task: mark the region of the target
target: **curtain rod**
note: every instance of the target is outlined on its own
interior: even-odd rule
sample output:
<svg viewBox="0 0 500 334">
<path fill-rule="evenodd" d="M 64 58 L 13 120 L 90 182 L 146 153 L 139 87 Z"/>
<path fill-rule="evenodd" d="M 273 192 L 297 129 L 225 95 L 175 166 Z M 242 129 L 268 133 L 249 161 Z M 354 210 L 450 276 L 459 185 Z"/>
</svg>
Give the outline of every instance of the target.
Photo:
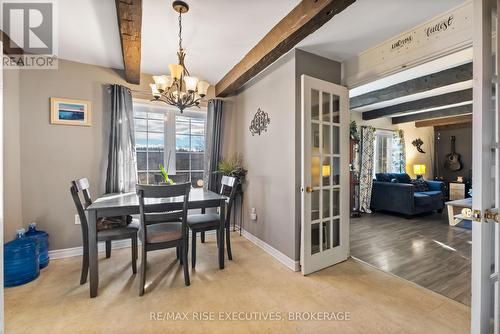
<svg viewBox="0 0 500 334">
<path fill-rule="evenodd" d="M 394 132 L 398 131 L 400 129 L 387 129 L 383 128 L 373 127 L 374 128 L 377 130 L 389 131 Z M 366 128 L 370 126 L 364 125 L 362 125 L 361 128 Z"/>
</svg>

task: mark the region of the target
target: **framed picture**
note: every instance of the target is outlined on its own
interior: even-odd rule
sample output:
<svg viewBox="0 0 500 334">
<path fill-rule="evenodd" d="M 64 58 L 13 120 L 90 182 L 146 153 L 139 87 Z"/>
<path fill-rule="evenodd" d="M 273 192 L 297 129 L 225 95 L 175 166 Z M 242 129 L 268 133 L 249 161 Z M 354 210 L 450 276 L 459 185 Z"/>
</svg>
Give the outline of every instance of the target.
<svg viewBox="0 0 500 334">
<path fill-rule="evenodd" d="M 50 123 L 60 125 L 87 126 L 91 126 L 91 102 L 84 100 L 77 100 L 58 98 L 50 98 L 51 108 Z"/>
</svg>

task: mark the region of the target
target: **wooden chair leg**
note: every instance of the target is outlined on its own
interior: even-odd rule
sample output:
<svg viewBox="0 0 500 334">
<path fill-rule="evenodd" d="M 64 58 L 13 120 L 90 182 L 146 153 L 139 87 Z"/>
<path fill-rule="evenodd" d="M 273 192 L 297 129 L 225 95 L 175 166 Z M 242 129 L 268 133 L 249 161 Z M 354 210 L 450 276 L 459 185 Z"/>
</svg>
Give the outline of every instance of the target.
<svg viewBox="0 0 500 334">
<path fill-rule="evenodd" d="M 145 286 L 146 274 L 147 254 L 144 245 L 142 249 L 141 259 L 140 276 L 139 295 L 139 296 L 143 296 L 144 294 Z"/>
<path fill-rule="evenodd" d="M 134 235 L 131 239 L 132 257 L 132 268 L 133 274 L 136 274 L 137 272 L 137 263 L 136 265 L 138 254 L 137 256 L 138 250 L 138 246 L 137 235 Z"/>
<path fill-rule="evenodd" d="M 192 263 L 192 268 L 195 268 L 196 262 L 196 232 L 194 231 L 192 231 L 192 253 L 191 257 Z"/>
<path fill-rule="evenodd" d="M 110 258 L 111 256 L 111 249 L 112 243 L 111 245 L 111 240 L 107 240 L 105 243 L 106 253 L 106 258 Z"/>
<path fill-rule="evenodd" d="M 184 263 L 183 267 L 184 271 L 184 275 L 185 285 L 188 286 L 190 285 L 190 282 L 188 264 L 187 256 L 188 250 L 188 240 L 186 236 L 186 239 L 182 241 L 183 243 L 181 250 L 182 252 L 183 263 Z"/>
<path fill-rule="evenodd" d="M 86 283 L 89 269 L 89 257 L 88 244 L 86 247 L 85 244 L 83 248 L 82 267 L 80 283 L 82 285 Z"/>
<path fill-rule="evenodd" d="M 228 255 L 228 259 L 231 260 L 232 260 L 232 255 L 230 239 L 230 225 L 228 224 L 227 223 L 225 236 L 226 240 L 226 246 Z"/>
<path fill-rule="evenodd" d="M 203 230 L 200 235 L 201 235 L 201 243 L 205 243 L 205 233 Z"/>
</svg>

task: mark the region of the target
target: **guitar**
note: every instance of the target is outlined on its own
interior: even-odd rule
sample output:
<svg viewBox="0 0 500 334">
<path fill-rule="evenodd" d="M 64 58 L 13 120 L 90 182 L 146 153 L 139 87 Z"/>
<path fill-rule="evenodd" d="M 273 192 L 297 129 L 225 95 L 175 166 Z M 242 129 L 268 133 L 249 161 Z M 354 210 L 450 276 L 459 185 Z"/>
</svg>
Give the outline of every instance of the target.
<svg viewBox="0 0 500 334">
<path fill-rule="evenodd" d="M 455 150 L 455 145 L 456 137 L 452 135 L 451 140 L 451 153 L 446 156 L 446 159 L 444 167 L 448 170 L 451 171 L 458 171 L 462 169 L 462 164 L 460 160 L 460 154 L 456 153 Z"/>
</svg>

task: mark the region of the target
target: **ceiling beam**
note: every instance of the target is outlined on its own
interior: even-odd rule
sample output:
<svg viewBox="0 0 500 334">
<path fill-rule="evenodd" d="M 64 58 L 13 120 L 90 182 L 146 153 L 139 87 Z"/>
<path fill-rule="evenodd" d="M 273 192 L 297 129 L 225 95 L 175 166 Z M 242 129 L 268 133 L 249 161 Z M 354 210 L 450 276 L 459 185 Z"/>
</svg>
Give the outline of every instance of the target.
<svg viewBox="0 0 500 334">
<path fill-rule="evenodd" d="M 442 126 L 447 125 L 451 125 L 467 123 L 471 123 L 472 121 L 472 115 L 460 115 L 462 116 L 457 116 L 437 119 L 415 122 L 415 127 L 419 128 L 421 127 Z"/>
<path fill-rule="evenodd" d="M 289 13 L 246 54 L 241 61 L 232 68 L 215 86 L 216 96 L 220 97 L 224 97 L 235 94 L 237 90 L 263 70 L 285 54 L 306 37 L 321 27 L 333 17 L 355 2 L 355 0 L 303 0 Z"/>
<path fill-rule="evenodd" d="M 352 109 L 407 96 L 458 83 L 468 81 L 473 79 L 472 63 L 468 63 L 466 64 L 435 73 L 410 80 L 381 89 L 357 96 L 350 99 L 350 108 Z"/>
<path fill-rule="evenodd" d="M 467 89 L 465 90 L 457 91 L 413 101 L 403 103 L 378 109 L 367 111 L 362 114 L 362 120 L 369 120 L 407 112 L 411 112 L 434 108 L 443 107 L 448 105 L 472 101 L 472 89 Z"/>
<path fill-rule="evenodd" d="M 140 84 L 141 44 L 142 14 L 142 0 L 115 0 L 122 51 L 123 60 L 125 72 L 125 79 L 128 83 L 135 84 Z"/>
<path fill-rule="evenodd" d="M 0 38 L 2 42 L 3 46 L 3 53 L 6 55 L 20 55 L 24 54 L 24 50 L 17 45 L 17 44 L 13 42 L 7 34 L 1 30 L 0 31 Z"/>
<path fill-rule="evenodd" d="M 401 116 L 392 118 L 392 123 L 395 124 L 405 123 L 415 121 L 425 120 L 445 117 L 463 115 L 472 113 L 472 103 L 467 105 L 457 106 L 448 108 L 431 111 Z"/>
</svg>

